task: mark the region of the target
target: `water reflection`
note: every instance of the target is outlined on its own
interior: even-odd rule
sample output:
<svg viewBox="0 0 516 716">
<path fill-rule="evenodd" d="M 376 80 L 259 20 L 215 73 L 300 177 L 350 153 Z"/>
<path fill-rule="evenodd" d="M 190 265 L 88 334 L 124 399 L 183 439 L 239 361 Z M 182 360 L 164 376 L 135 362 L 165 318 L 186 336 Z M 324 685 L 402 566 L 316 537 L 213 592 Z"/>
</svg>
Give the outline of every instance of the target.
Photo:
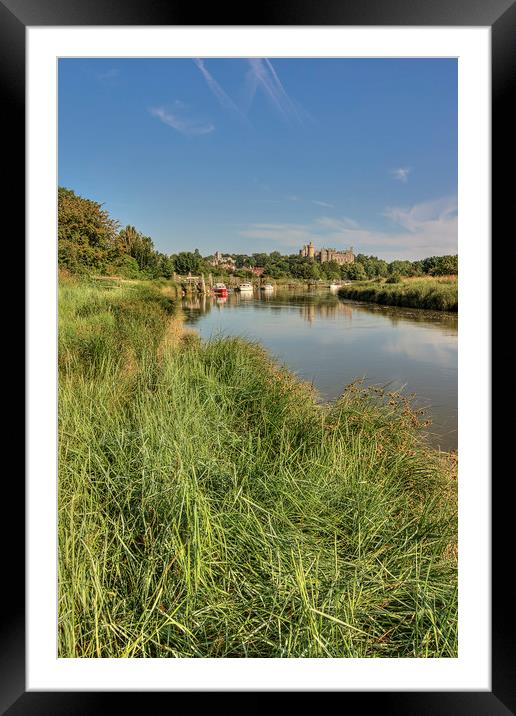
<svg viewBox="0 0 516 716">
<path fill-rule="evenodd" d="M 317 318 L 330 319 L 328 318 L 335 319 L 337 314 L 347 320 L 351 321 L 352 319 L 353 312 L 349 305 L 343 302 L 338 301 L 334 302 L 313 302 L 305 301 L 300 307 L 300 314 L 303 319 L 311 323 Z"/>
<path fill-rule="evenodd" d="M 182 301 L 187 324 L 196 325 L 203 338 L 224 335 L 238 335 L 262 342 L 276 357 L 302 378 L 314 382 L 323 399 L 332 400 L 339 396 L 346 385 L 358 377 L 370 384 L 389 385 L 391 389 L 404 388 L 407 393 L 416 392 L 420 404 L 431 406 L 433 443 L 447 450 L 457 446 L 457 315 L 453 314 L 383 306 L 341 300 L 329 291 L 296 292 L 279 290 L 269 294 L 256 291 L 252 294 L 230 293 L 227 298 L 216 298 L 208 295 L 187 297 Z"/>
<path fill-rule="evenodd" d="M 195 294 L 183 298 L 182 306 L 190 321 L 195 321 L 197 314 L 201 314 L 197 318 L 211 311 L 214 306 L 227 303 L 232 307 L 237 307 L 241 304 L 251 304 L 255 303 L 266 304 L 270 310 L 282 310 L 286 304 L 298 307 L 300 315 L 310 323 L 318 316 L 324 318 L 334 318 L 338 313 L 351 321 L 353 310 L 349 303 L 341 301 L 331 293 L 317 295 L 312 292 L 308 294 L 298 294 L 290 292 L 267 292 L 255 291 L 254 293 L 248 292 L 237 292 L 231 293 L 226 297 L 216 297 L 210 294 Z"/>
<path fill-rule="evenodd" d="M 317 293 L 313 291 L 302 293 L 288 291 L 262 292 L 254 290 L 255 292 L 234 292 L 225 297 L 218 297 L 208 294 L 195 294 L 183 298 L 182 306 L 189 323 L 194 323 L 217 306 L 227 305 L 231 308 L 243 308 L 242 304 L 249 304 L 245 307 L 257 308 L 256 304 L 274 310 L 297 307 L 300 316 L 311 324 L 317 317 L 325 319 L 338 317 L 351 321 L 354 314 L 370 314 L 390 322 L 393 327 L 397 327 L 401 322 L 419 323 L 440 332 L 444 329 L 450 330 L 456 336 L 458 328 L 458 314 L 380 305 L 352 301 L 342 300 L 329 291 Z"/>
</svg>

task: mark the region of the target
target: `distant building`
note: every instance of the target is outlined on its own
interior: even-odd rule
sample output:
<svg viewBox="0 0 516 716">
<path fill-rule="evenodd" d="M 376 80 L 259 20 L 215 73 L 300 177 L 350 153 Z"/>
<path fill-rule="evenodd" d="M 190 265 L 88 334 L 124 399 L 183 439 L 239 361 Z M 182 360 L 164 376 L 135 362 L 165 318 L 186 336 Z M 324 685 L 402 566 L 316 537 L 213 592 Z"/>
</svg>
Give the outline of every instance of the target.
<svg viewBox="0 0 516 716">
<path fill-rule="evenodd" d="M 265 267 L 253 267 L 249 269 L 247 270 L 249 270 L 255 275 L 259 277 L 263 275 L 265 269 L 263 268 Z"/>
<path fill-rule="evenodd" d="M 232 256 L 227 254 L 223 254 L 218 251 L 216 251 L 210 265 L 233 270 L 236 268 L 236 263 Z"/>
<path fill-rule="evenodd" d="M 315 247 L 314 247 L 312 242 L 310 242 L 310 243 L 302 247 L 302 248 L 299 253 L 300 255 L 301 256 L 310 258 L 314 258 L 315 254 Z"/>
<path fill-rule="evenodd" d="M 318 260 L 322 263 L 331 261 L 335 262 L 340 265 L 349 263 L 353 263 L 355 258 L 352 246 L 348 249 L 343 251 L 338 251 L 333 248 L 322 248 L 319 254 Z"/>
<path fill-rule="evenodd" d="M 311 258 L 321 263 L 332 261 L 340 265 L 354 262 L 355 257 L 353 251 L 353 247 L 343 251 L 338 251 L 334 248 L 323 248 L 319 251 L 316 251 L 311 241 L 309 244 L 303 246 L 299 253 L 300 256 L 304 257 Z"/>
</svg>

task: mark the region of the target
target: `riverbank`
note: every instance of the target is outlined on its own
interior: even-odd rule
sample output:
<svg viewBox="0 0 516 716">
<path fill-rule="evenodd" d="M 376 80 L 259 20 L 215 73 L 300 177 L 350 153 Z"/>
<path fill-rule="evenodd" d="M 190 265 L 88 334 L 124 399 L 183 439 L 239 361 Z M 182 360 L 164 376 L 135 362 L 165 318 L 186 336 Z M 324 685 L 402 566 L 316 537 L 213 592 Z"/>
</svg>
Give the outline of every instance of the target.
<svg viewBox="0 0 516 716">
<path fill-rule="evenodd" d="M 222 300 L 208 296 L 186 296 L 181 303 L 187 327 L 195 329 L 203 340 L 224 336 L 244 337 L 258 342 L 302 380 L 310 381 L 317 390 L 321 401 L 332 402 L 338 398 L 346 385 L 362 376 L 366 385 L 389 386 L 389 390 L 403 390 L 406 395 L 416 393 L 418 406 L 426 408 L 431 425 L 425 430 L 428 442 L 434 447 L 448 452 L 457 448 L 457 313 L 407 308 L 341 299 L 326 287 L 319 290 L 285 289 L 241 295 L 237 292 Z"/>
<path fill-rule="evenodd" d="M 395 306 L 454 312 L 458 312 L 458 283 L 456 275 L 447 277 L 430 277 L 402 278 L 396 283 L 389 283 L 384 280 L 354 282 L 348 286 L 342 286 L 338 292 L 338 297 Z"/>
<path fill-rule="evenodd" d="M 143 283 L 106 286 L 69 281 L 59 287 L 59 657 L 451 657 L 457 656 L 456 547 L 456 466 L 453 456 L 430 450 L 419 438 L 419 417 L 399 395 L 352 385 L 336 403 L 320 406 L 313 389 L 277 365 L 259 345 L 236 338 L 204 342 L 182 329 L 181 314 L 166 287 Z"/>
</svg>

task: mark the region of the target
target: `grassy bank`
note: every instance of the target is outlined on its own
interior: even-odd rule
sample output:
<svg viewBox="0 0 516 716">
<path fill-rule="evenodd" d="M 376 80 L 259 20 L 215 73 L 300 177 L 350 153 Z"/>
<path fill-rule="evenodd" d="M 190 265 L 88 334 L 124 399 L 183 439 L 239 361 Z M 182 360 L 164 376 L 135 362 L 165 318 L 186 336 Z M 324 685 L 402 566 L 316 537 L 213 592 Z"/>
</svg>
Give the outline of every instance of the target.
<svg viewBox="0 0 516 716">
<path fill-rule="evenodd" d="M 419 441 L 418 417 L 400 397 L 352 385 L 335 405 L 318 406 L 312 389 L 272 362 L 261 347 L 235 338 L 203 343 L 184 331 L 166 287 L 132 284 L 111 287 L 70 282 L 59 287 L 59 657 L 452 657 L 457 655 L 456 548 L 456 502 L 452 458 L 432 452 Z"/>
<path fill-rule="evenodd" d="M 428 277 L 406 278 L 401 279 L 396 283 L 388 283 L 384 280 L 378 281 L 366 281 L 356 282 L 349 286 L 344 286 L 339 289 L 338 295 L 343 298 L 379 303 L 379 304 L 419 308 L 444 311 L 457 312 L 458 308 L 458 286 L 457 277 Z"/>
</svg>

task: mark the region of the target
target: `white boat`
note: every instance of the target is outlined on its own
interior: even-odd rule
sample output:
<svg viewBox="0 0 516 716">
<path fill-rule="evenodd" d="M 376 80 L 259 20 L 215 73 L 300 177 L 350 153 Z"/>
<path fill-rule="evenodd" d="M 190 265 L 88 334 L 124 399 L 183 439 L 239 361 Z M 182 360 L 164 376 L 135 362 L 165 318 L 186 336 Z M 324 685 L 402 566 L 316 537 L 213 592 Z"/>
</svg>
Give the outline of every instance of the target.
<svg viewBox="0 0 516 716">
<path fill-rule="evenodd" d="M 330 291 L 337 291 L 341 286 L 341 284 L 340 283 L 332 282 L 329 286 Z"/>
<path fill-rule="evenodd" d="M 261 286 L 261 290 L 269 291 L 274 290 L 274 286 L 271 284 L 263 284 L 265 285 Z"/>
<path fill-rule="evenodd" d="M 252 292 L 253 290 L 253 285 L 250 283 L 241 283 L 236 289 L 242 292 Z"/>
</svg>

